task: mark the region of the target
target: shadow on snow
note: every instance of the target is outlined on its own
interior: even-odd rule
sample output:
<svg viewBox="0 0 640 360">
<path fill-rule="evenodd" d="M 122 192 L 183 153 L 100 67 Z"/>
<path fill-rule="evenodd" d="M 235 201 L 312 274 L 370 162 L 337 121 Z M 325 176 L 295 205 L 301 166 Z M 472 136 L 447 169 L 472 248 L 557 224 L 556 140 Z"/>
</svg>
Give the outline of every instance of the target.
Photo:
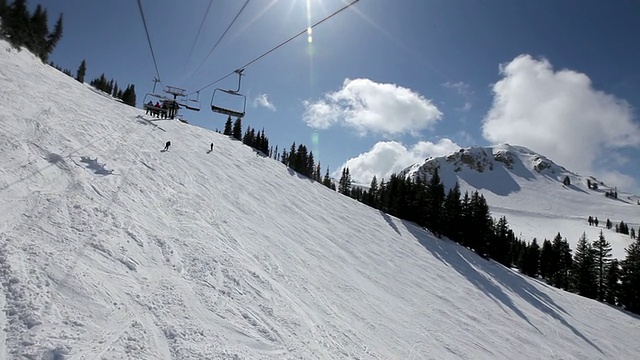
<svg viewBox="0 0 640 360">
<path fill-rule="evenodd" d="M 535 287 L 524 279 L 522 275 L 517 274 L 491 260 L 485 260 L 475 253 L 449 240 L 438 240 L 428 235 L 426 231 L 411 222 L 403 221 L 404 225 L 416 238 L 423 247 L 431 252 L 433 256 L 453 269 L 482 291 L 499 305 L 507 307 L 539 332 L 540 331 L 529 319 L 524 312 L 520 310 L 503 288 L 516 295 L 540 311 L 550 316 L 572 331 L 576 335 L 601 353 L 601 349 L 566 320 L 562 314 L 567 312 L 546 294 Z"/>
</svg>

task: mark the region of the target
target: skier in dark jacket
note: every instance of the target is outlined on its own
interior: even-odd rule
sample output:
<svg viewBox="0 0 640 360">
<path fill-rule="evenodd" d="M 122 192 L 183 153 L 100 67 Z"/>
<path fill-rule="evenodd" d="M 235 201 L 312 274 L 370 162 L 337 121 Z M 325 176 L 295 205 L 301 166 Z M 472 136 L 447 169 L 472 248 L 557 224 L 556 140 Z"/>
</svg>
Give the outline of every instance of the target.
<svg viewBox="0 0 640 360">
<path fill-rule="evenodd" d="M 169 147 L 170 147 L 171 143 L 170 141 L 167 141 L 163 150 L 161 151 L 168 151 Z"/>
</svg>

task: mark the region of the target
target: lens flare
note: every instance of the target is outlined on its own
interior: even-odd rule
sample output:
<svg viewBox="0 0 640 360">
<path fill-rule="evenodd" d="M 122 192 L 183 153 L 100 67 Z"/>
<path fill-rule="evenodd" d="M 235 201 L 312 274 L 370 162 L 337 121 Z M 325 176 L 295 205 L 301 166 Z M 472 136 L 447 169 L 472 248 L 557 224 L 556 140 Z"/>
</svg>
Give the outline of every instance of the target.
<svg viewBox="0 0 640 360">
<path fill-rule="evenodd" d="M 312 144 L 317 145 L 319 144 L 319 135 L 315 129 L 311 136 L 311 138 Z"/>
</svg>

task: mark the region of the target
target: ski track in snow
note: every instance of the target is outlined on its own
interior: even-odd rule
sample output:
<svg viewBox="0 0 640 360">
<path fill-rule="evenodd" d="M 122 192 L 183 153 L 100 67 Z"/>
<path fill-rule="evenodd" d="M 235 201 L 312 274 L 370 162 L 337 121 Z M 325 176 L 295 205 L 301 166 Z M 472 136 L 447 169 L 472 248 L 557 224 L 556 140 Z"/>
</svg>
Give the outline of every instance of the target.
<svg viewBox="0 0 640 360">
<path fill-rule="evenodd" d="M 1 313 L 0 359 L 490 359 L 587 358 L 632 359 L 640 350 L 640 320 L 619 310 L 554 288 L 483 259 L 450 241 L 433 238 L 427 231 L 368 207 L 298 175 L 276 161 L 256 155 L 253 150 L 218 133 L 172 121 L 150 122 L 142 110 L 124 106 L 40 62 L 28 53 L 12 50 L 0 39 L 0 98 L 11 100 L 0 104 L 2 156 L 0 160 L 0 253 Z M 542 202 L 516 215 L 514 222 L 533 227 L 546 214 Z M 159 153 L 166 140 L 172 140 L 171 151 Z M 503 198 L 496 209 L 514 209 Z M 577 221 L 579 215 L 567 215 L 566 221 Z M 215 152 L 207 153 L 211 141 L 216 144 Z"/>
</svg>

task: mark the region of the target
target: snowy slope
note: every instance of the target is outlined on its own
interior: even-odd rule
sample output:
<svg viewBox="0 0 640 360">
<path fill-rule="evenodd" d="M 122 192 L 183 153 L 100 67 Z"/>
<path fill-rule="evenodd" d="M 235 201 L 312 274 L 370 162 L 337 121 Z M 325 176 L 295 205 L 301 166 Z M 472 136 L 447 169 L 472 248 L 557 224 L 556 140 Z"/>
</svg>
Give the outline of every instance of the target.
<svg viewBox="0 0 640 360">
<path fill-rule="evenodd" d="M 623 221 L 637 230 L 640 223 L 640 207 L 637 203 L 639 197 L 618 190 L 618 199 L 608 198 L 604 194 L 611 189 L 594 178 L 578 175 L 556 164 L 551 160 L 524 147 L 504 144 L 489 147 L 474 147 L 463 149 L 443 157 L 430 158 L 421 164 L 416 164 L 405 170 L 408 175 L 430 178 L 434 168 L 438 168 L 443 182 L 448 189 L 458 181 L 463 192 L 477 190 L 485 196 L 494 217 L 505 216 L 516 234 L 528 241 L 536 237 L 540 243 L 545 238 L 551 240 L 559 231 L 573 246 L 584 231 L 591 241 L 597 238 L 601 230 L 608 241 L 612 243 L 614 256 L 623 259 L 626 255 L 624 249 L 633 241 L 630 236 L 616 233 L 614 226 L 610 230 L 605 228 L 606 220 L 610 219 L 615 225 Z M 598 217 L 599 222 L 598 227 L 590 226 L 587 221 L 589 216 Z M 599 187 L 596 191 L 588 188 L 587 179 L 598 183 Z M 565 186 L 562 182 L 567 175 L 570 180 L 570 186 Z"/>
<path fill-rule="evenodd" d="M 4 41 L 0 45 L 0 221 L 0 306 L 0 359 L 515 359 L 634 359 L 640 351 L 640 319 L 617 309 L 553 288 L 482 259 L 455 244 L 434 238 L 420 229 L 340 195 L 219 134 L 175 121 L 150 122 L 142 111 L 121 104 L 37 61 L 27 52 L 16 53 Z M 159 151 L 168 139 L 174 144 L 167 153 Z M 216 144 L 213 153 L 207 154 L 210 141 Z"/>
</svg>

